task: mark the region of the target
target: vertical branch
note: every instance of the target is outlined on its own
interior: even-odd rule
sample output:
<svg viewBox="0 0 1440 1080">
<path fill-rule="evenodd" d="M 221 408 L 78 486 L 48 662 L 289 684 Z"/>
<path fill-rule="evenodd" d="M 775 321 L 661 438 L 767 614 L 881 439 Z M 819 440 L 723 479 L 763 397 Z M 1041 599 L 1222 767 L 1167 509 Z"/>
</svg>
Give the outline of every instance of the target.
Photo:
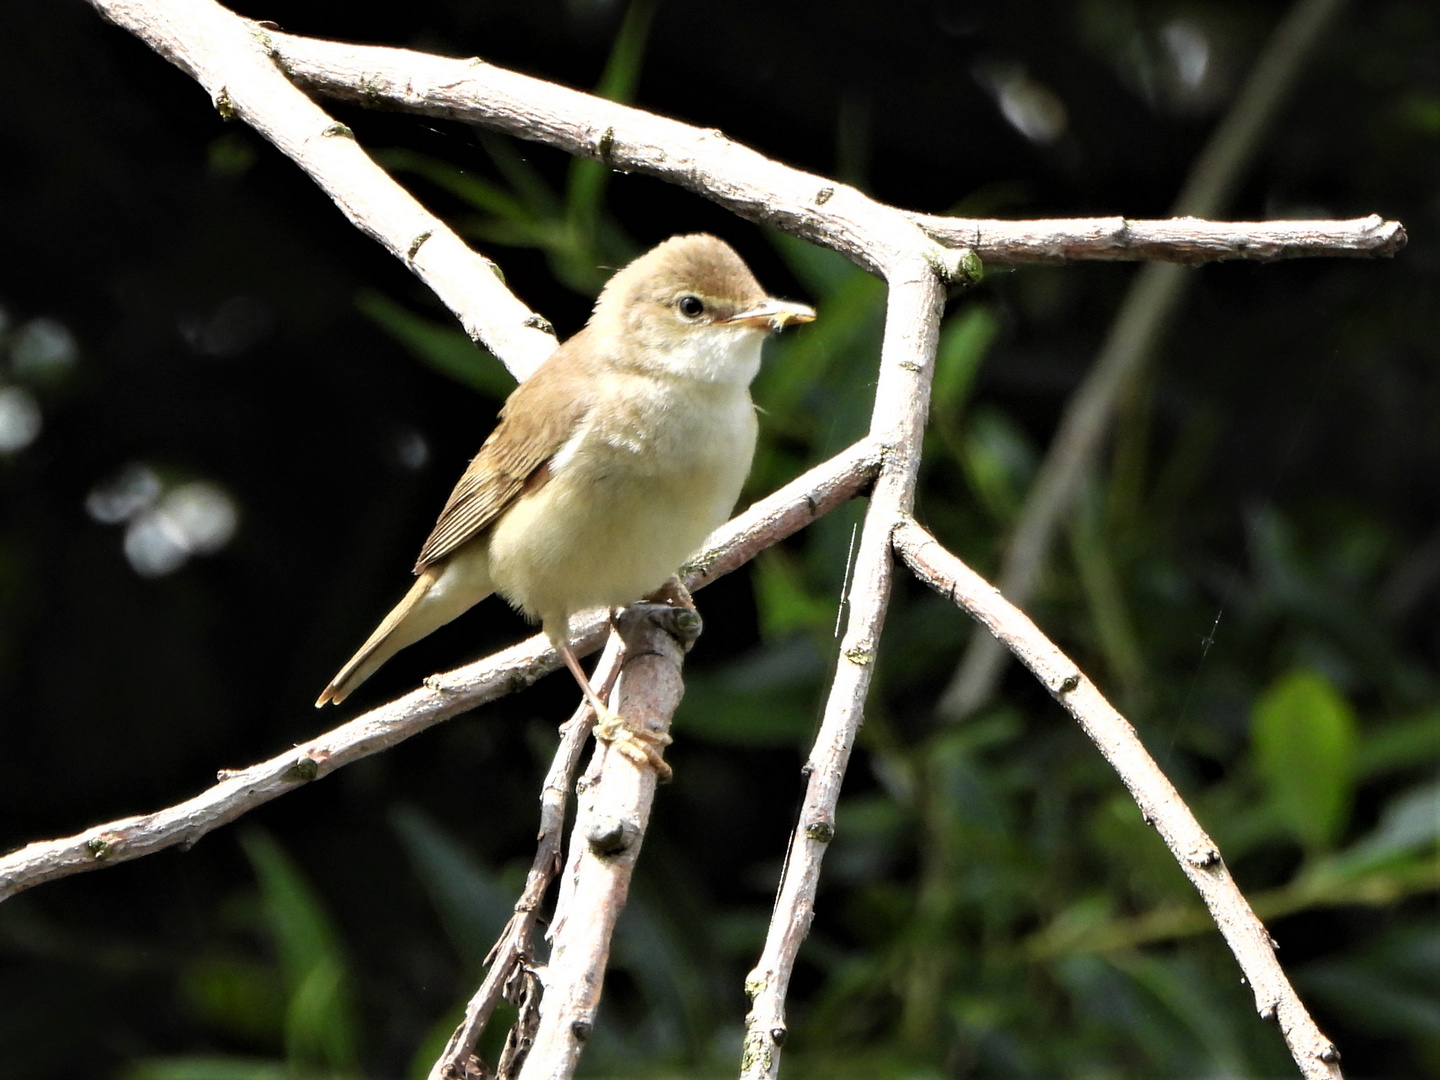
<svg viewBox="0 0 1440 1080">
<path fill-rule="evenodd" d="M 740 1072 L 744 1080 L 776 1077 L 786 1033 L 785 998 L 799 948 L 811 924 L 821 863 L 835 831 L 835 811 L 845 771 L 861 723 L 887 607 L 893 570 L 889 534 L 913 504 L 939 326 L 946 296 L 936 271 L 927 261 L 914 260 L 890 273 L 885 332 L 871 431 L 884 448 L 881 470 L 868 507 L 856 560 L 847 625 L 820 730 L 805 767 L 809 782 L 762 954 L 745 985 L 753 1005 L 748 1017 Z"/>
<path fill-rule="evenodd" d="M 1055 534 L 1101 449 L 1123 391 L 1148 359 L 1194 276 L 1184 265 L 1156 263 L 1142 268 L 1127 294 L 1091 370 L 1069 403 L 1007 546 L 997 584 L 1008 600 L 1023 607 L 1031 600 Z M 1235 103 L 1198 157 L 1172 211 L 1178 216 L 1211 217 L 1220 212 L 1240 180 L 1304 65 L 1346 0 L 1297 0 L 1271 37 Z M 1009 654 L 992 636 L 975 633 L 937 709 L 949 719 L 961 719 L 981 707 L 993 693 Z"/>
<path fill-rule="evenodd" d="M 429 1080 L 464 1080 L 475 1073 L 470 1057 L 495 1008 L 519 970 L 529 966 L 533 958 L 532 936 L 546 892 L 560 865 L 561 839 L 569 790 L 595 717 L 587 702 L 583 703 L 561 728 L 561 738 L 542 787 L 540 823 L 536 854 L 513 914 L 487 958 L 491 968 L 467 1006 L 465 1015 L 429 1074 Z M 592 677 L 603 696 L 613 683 L 621 653 L 619 636 L 611 633 Z"/>
<path fill-rule="evenodd" d="M 655 771 L 602 744 L 578 786 L 577 817 L 571 833 L 570 855 L 562 890 L 562 902 L 551 928 L 552 948 L 533 1043 L 519 1070 L 520 1080 L 563 1080 L 573 1075 L 586 1040 L 593 1029 L 614 927 L 624 903 L 649 818 L 657 780 Z M 691 608 L 641 604 L 626 607 L 620 619 L 625 652 L 615 707 L 631 726 L 664 734 L 684 692 L 680 674 L 684 653 L 700 632 L 700 619 Z"/>
</svg>

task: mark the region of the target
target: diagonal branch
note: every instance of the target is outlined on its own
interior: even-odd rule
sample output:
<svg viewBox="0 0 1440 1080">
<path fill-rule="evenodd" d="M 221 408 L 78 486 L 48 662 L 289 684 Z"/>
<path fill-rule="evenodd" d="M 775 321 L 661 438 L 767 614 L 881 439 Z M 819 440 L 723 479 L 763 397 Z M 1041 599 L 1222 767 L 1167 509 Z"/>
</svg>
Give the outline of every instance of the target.
<svg viewBox="0 0 1440 1080">
<path fill-rule="evenodd" d="M 1087 377 L 1069 401 L 1004 552 L 998 584 L 1003 594 L 1020 606 L 1026 605 L 1036 589 L 1053 539 L 1097 457 L 1123 393 L 1145 365 L 1194 277 L 1178 265 L 1149 265 L 1138 274 Z M 1302 64 L 1313 52 L 1345 0 L 1297 0 L 1275 31 L 1228 115 L 1217 128 L 1194 165 L 1174 207 L 1176 214 L 1207 216 L 1221 211 L 1297 80 Z M 974 635 L 937 707 L 942 716 L 954 720 L 975 712 L 993 693 L 1005 666 L 1006 653 L 993 638 Z"/>
<path fill-rule="evenodd" d="M 224 119 L 241 118 L 291 159 L 317 183 L 355 225 L 397 257 L 455 313 L 469 335 L 492 351 L 519 379 L 529 374 L 556 348 L 551 324 L 531 311 L 506 288 L 497 265 L 475 252 L 367 156 L 348 127 L 335 121 L 284 77 L 266 50 L 257 28 L 211 0 L 90 0 L 106 18 L 136 35 L 201 84 Z"/>
<path fill-rule="evenodd" d="M 133 859 L 175 846 L 190 847 L 207 833 L 303 783 L 404 741 L 437 723 L 529 685 L 559 665 L 543 634 L 535 636 L 496 654 L 427 681 L 428 685 L 270 759 L 243 770 L 221 772 L 219 783 L 192 798 L 161 811 L 107 822 L 66 838 L 32 843 L 0 858 L 0 901 L 43 882 Z M 880 454 L 877 443 L 864 439 L 756 503 L 713 535 L 702 553 L 703 567 L 687 575 L 687 586 L 698 590 L 858 494 L 878 472 Z M 586 620 L 576 617 L 576 651 L 582 655 L 600 646 L 607 619 L 598 613 Z"/>
<path fill-rule="evenodd" d="M 930 265 L 919 261 L 891 279 L 871 434 L 885 446 L 885 457 L 871 497 L 855 562 L 847 625 L 820 729 L 804 769 L 809 779 L 762 954 L 745 983 L 753 1005 L 747 1017 L 741 1069 L 742 1080 L 777 1077 L 781 1049 L 786 1037 L 785 999 L 796 956 L 812 920 L 821 863 L 835 829 L 835 812 L 845 771 L 861 722 L 886 612 L 893 569 L 889 536 L 896 522 L 909 513 L 913 502 L 945 290 Z"/>
<path fill-rule="evenodd" d="M 1319 1030 L 1297 996 L 1274 955 L 1275 944 L 1230 876 L 1218 849 L 1144 747 L 1134 729 L 1072 661 L 1042 634 L 1031 620 L 915 522 L 903 519 L 892 536 L 896 552 L 919 579 L 964 609 L 1029 668 L 1058 702 L 1075 718 L 1119 776 L 1140 809 L 1145 821 L 1156 829 L 1189 880 L 1196 887 L 1252 989 L 1260 1017 L 1277 1022 L 1301 1074 L 1309 1080 L 1337 1080 L 1340 1076 L 1338 1051 Z"/>
</svg>

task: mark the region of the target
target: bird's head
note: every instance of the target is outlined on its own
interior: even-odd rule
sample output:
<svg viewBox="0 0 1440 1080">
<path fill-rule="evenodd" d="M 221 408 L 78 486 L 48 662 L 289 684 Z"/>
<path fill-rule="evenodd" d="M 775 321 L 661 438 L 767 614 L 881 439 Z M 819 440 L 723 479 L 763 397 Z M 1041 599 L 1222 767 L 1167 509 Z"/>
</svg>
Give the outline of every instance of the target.
<svg viewBox="0 0 1440 1080">
<path fill-rule="evenodd" d="M 617 361 L 643 369 L 712 382 L 750 382 L 758 369 L 760 344 L 766 334 L 790 324 L 813 321 L 816 312 L 806 305 L 769 297 L 731 246 L 707 233 L 673 237 L 627 265 L 610 279 L 597 301 L 590 325 L 612 342 Z"/>
</svg>

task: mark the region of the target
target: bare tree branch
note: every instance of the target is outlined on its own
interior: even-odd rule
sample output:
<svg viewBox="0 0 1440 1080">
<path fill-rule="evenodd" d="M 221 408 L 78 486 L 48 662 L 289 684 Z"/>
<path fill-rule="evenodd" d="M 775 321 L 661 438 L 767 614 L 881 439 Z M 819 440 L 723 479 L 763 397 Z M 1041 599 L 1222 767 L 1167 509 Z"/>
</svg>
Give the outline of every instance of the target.
<svg viewBox="0 0 1440 1080">
<path fill-rule="evenodd" d="M 847 625 L 820 729 L 806 764 L 807 788 L 762 954 L 745 983 L 753 1005 L 747 1019 L 741 1070 L 743 1080 L 776 1077 L 786 1033 L 785 999 L 796 956 L 812 920 L 821 862 L 835 829 L 835 812 L 845 771 L 860 726 L 888 601 L 892 571 L 889 537 L 893 526 L 912 507 L 944 295 L 943 285 L 928 264 L 917 261 L 903 278 L 898 273 L 891 279 L 871 433 L 886 449 L 865 520 L 854 567 Z"/>
<path fill-rule="evenodd" d="M 195 797 L 158 812 L 107 822 L 70 837 L 32 843 L 0 859 L 0 901 L 43 882 L 133 859 L 174 846 L 190 847 L 207 833 L 307 781 L 319 779 L 338 768 L 388 748 L 440 722 L 530 684 L 559 666 L 544 636 L 539 634 L 503 651 L 427 681 L 427 685 L 273 758 L 243 770 L 222 772 L 220 782 Z M 699 589 L 858 493 L 876 473 L 880 453 L 875 442 L 861 441 L 753 506 L 712 535 L 703 553 L 704 567 L 686 579 L 690 588 Z M 593 651 L 603 639 L 607 617 L 598 613 L 574 621 L 577 654 Z"/>
<path fill-rule="evenodd" d="M 1132 725 L 1116 711 L 1078 667 L 1042 634 L 1029 618 L 912 520 L 904 520 L 893 532 L 894 549 L 919 579 L 963 608 L 1023 663 L 1077 721 L 1126 785 L 1147 823 L 1155 827 L 1187 877 L 1200 894 L 1253 991 L 1259 1016 L 1277 1022 L 1301 1074 L 1310 1080 L 1334 1080 L 1340 1076 L 1338 1051 L 1313 1023 L 1274 956 L 1274 943 L 1231 877 L 1215 844 L 1205 833 L 1177 791 L 1144 748 Z"/>
<path fill-rule="evenodd" d="M 624 903 L 647 826 L 657 781 L 655 769 L 637 765 L 608 746 L 600 746 L 577 790 L 577 817 L 572 829 L 568 864 L 550 933 L 552 947 L 534 1041 L 518 1075 L 524 1080 L 561 1080 L 572 1075 L 595 1021 L 614 928 Z M 700 618 L 689 608 L 642 604 L 629 606 L 622 614 L 620 632 L 625 644 L 625 657 L 617 689 L 616 711 L 631 724 L 664 735 L 684 691 L 680 673 L 684 654 L 700 632 Z"/>
<path fill-rule="evenodd" d="M 303 89 L 363 105 L 382 105 L 479 124 L 530 140 L 543 142 L 617 170 L 658 176 L 721 204 L 741 216 L 825 244 L 880 275 L 918 251 L 941 250 L 906 214 L 877 202 L 853 188 L 773 161 L 716 130 L 699 128 L 495 66 L 478 59 L 460 60 L 400 49 L 335 43 L 274 32 L 267 36 L 279 64 Z"/>
<path fill-rule="evenodd" d="M 1186 216 L 1162 220 L 1134 220 L 1121 217 L 1016 221 L 985 219 L 964 219 L 912 214 L 913 218 L 929 236 L 948 246 L 969 246 L 989 265 L 1062 263 L 1076 260 L 1149 261 L 1194 264 L 1237 259 L 1263 261 L 1308 257 L 1392 257 L 1407 241 L 1405 230 L 1399 223 L 1374 216 L 1347 221 L 1311 221 L 1221 222 Z"/>
<path fill-rule="evenodd" d="M 464 1080 L 475 1072 L 470 1068 L 473 1051 L 499 1000 L 521 970 L 533 962 L 532 936 L 547 890 L 560 866 L 562 834 L 569 791 L 595 717 L 587 702 L 561 727 L 561 738 L 541 791 L 541 811 L 536 853 L 514 913 L 487 957 L 488 972 L 467 1006 L 465 1015 L 429 1075 L 430 1080 Z M 606 699 L 614 682 L 621 653 L 619 635 L 611 634 L 592 678 L 599 694 Z"/>
<path fill-rule="evenodd" d="M 446 719 L 529 685 L 559 665 L 544 635 L 537 635 L 443 677 L 444 689 L 421 688 L 270 759 L 242 770 L 221 770 L 220 782 L 197 796 L 157 812 L 111 821 L 66 838 L 34 842 L 0 859 L 0 901 L 41 883 L 77 873 L 110 866 L 175 846 L 188 848 L 210 831 L 307 782 L 324 777 L 336 769 L 386 749 Z M 579 625 L 577 652 L 594 650 L 603 638 L 606 620 L 598 615 Z"/>
<path fill-rule="evenodd" d="M 1178 265 L 1149 265 L 1138 274 L 1087 377 L 1069 401 L 1007 545 L 998 582 L 1001 591 L 1016 604 L 1026 606 L 1036 588 L 1054 536 L 1096 460 L 1124 390 L 1148 360 L 1193 277 Z M 1232 107 L 1199 156 L 1173 210 L 1178 215 L 1207 217 L 1220 211 L 1256 153 L 1303 66 L 1346 0 L 1297 0 L 1273 34 Z M 1007 655 L 995 640 L 979 634 L 973 636 L 937 707 L 941 715 L 952 720 L 971 714 L 991 697 L 1003 671 Z"/>
<path fill-rule="evenodd" d="M 1239 258 L 1267 260 L 1314 255 L 1388 256 L 1405 243 L 1401 225 L 1374 217 L 1348 222 L 1221 223 L 1192 220 L 1136 221 L 1114 218 L 1019 222 L 949 218 L 905 213 L 875 201 L 851 187 L 774 162 L 712 130 L 698 128 L 476 60 L 458 60 L 400 49 L 337 43 L 267 31 L 267 39 L 283 68 L 304 88 L 335 99 L 370 106 L 382 106 L 475 123 L 596 160 L 616 170 L 660 177 L 712 200 L 745 217 L 829 246 L 883 276 L 887 265 L 927 246 L 905 227 L 911 223 L 946 248 L 973 248 L 984 260 L 999 263 L 1054 262 L 1070 259 L 1149 259 L 1190 263 Z"/>
<path fill-rule="evenodd" d="M 468 334 L 491 350 L 519 379 L 533 371 L 557 346 L 552 327 L 544 318 L 531 311 L 506 288 L 496 264 L 473 251 L 363 152 L 349 128 L 333 119 L 285 78 L 267 53 L 257 27 L 210 0 L 90 0 L 106 18 L 136 35 L 201 84 L 224 119 L 242 119 L 299 165 L 356 225 L 398 258 L 456 314 Z"/>
</svg>

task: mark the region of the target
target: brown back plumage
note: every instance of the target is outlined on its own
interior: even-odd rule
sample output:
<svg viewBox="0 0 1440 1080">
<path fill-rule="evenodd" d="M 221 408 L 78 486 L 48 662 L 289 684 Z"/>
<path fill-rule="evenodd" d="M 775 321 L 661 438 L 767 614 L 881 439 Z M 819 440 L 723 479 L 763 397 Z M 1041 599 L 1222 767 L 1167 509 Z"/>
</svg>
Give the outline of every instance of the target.
<svg viewBox="0 0 1440 1080">
<path fill-rule="evenodd" d="M 524 491 L 545 479 L 544 468 L 583 419 L 590 403 L 570 394 L 552 392 L 571 380 L 578 364 L 584 362 L 583 349 L 577 347 L 584 330 L 561 346 L 532 376 L 514 390 L 501 410 L 500 420 L 454 488 L 413 568 L 416 574 L 449 555 L 493 524 Z M 526 410 L 526 398 L 549 394 L 560 407 L 543 410 Z"/>
</svg>

